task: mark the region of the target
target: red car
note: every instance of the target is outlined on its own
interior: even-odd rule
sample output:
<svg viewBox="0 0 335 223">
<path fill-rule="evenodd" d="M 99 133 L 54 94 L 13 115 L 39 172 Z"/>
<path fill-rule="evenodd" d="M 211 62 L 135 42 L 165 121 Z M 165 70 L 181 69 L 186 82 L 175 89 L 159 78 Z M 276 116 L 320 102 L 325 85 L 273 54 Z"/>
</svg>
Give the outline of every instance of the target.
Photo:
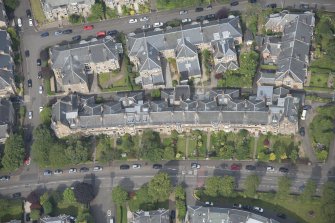
<svg viewBox="0 0 335 223">
<path fill-rule="evenodd" d="M 100 31 L 96 33 L 96 36 L 99 37 L 105 37 L 106 35 L 106 31 Z"/>
<path fill-rule="evenodd" d="M 84 25 L 84 30 L 91 30 L 95 27 L 92 25 L 86 25 L 85 27 Z"/>
<path fill-rule="evenodd" d="M 230 168 L 232 170 L 237 171 L 241 169 L 241 166 L 238 164 L 232 164 Z"/>
</svg>

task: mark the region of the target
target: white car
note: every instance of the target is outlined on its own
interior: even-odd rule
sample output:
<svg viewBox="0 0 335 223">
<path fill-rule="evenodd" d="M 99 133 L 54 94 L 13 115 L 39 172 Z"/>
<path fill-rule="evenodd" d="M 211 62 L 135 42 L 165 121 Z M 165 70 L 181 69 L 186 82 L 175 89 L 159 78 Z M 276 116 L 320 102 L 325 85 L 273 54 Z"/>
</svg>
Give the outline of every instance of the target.
<svg viewBox="0 0 335 223">
<path fill-rule="evenodd" d="M 104 169 L 100 166 L 95 166 L 93 169 L 93 171 L 102 171 Z"/>
<path fill-rule="evenodd" d="M 141 18 L 140 19 L 141 22 L 145 22 L 149 20 L 149 18 L 145 16 Z"/>
<path fill-rule="evenodd" d="M 201 165 L 197 163 L 192 163 L 191 166 L 192 169 L 200 169 L 201 167 Z"/>
<path fill-rule="evenodd" d="M 178 13 L 181 15 L 187 14 L 189 12 L 186 10 L 182 10 Z"/>
<path fill-rule="evenodd" d="M 186 19 L 182 19 L 182 23 L 191 23 L 193 21 L 189 18 L 184 18 Z"/>
<path fill-rule="evenodd" d="M 33 26 L 33 21 L 30 17 L 29 22 L 29 26 Z"/>
<path fill-rule="evenodd" d="M 71 173 L 76 173 L 77 171 L 77 169 L 75 168 L 71 168 L 71 170 L 70 168 L 68 172 Z"/>
<path fill-rule="evenodd" d="M 147 24 L 146 24 L 141 27 L 143 28 L 141 29 L 146 30 L 151 28 L 151 25 Z"/>
<path fill-rule="evenodd" d="M 135 18 L 131 19 L 129 21 L 130 24 L 137 23 L 139 21 Z"/>
<path fill-rule="evenodd" d="M 269 172 L 274 172 L 275 170 L 273 166 L 267 166 L 267 169 L 265 169 Z"/>
<path fill-rule="evenodd" d="M 253 207 L 253 210 L 258 212 L 263 213 L 264 210 L 262 209 L 264 208 L 256 207 L 257 206 Z"/>
<path fill-rule="evenodd" d="M 39 107 L 39 112 L 42 112 L 43 111 L 43 107 Z"/>
<path fill-rule="evenodd" d="M 59 175 L 63 174 L 63 170 L 59 169 L 55 170 L 54 173 L 55 175 Z"/>
<path fill-rule="evenodd" d="M 140 169 L 141 167 L 141 165 L 139 164 L 133 164 L 132 167 L 134 169 Z"/>
<path fill-rule="evenodd" d="M 30 111 L 28 113 L 28 118 L 31 119 L 32 119 L 33 115 L 33 113 L 34 112 Z"/>
<path fill-rule="evenodd" d="M 63 31 L 62 30 L 58 30 L 54 32 L 55 37 L 56 36 L 64 34 L 63 33 Z"/>
<path fill-rule="evenodd" d="M 19 19 L 18 17 L 17 22 L 18 27 L 22 27 L 22 21 L 20 17 Z"/>
<path fill-rule="evenodd" d="M 157 22 L 153 24 L 153 27 L 156 28 L 162 27 L 164 24 L 161 22 Z"/>
<path fill-rule="evenodd" d="M 43 92 L 43 86 L 41 84 L 39 87 L 39 94 L 42 94 Z"/>
</svg>

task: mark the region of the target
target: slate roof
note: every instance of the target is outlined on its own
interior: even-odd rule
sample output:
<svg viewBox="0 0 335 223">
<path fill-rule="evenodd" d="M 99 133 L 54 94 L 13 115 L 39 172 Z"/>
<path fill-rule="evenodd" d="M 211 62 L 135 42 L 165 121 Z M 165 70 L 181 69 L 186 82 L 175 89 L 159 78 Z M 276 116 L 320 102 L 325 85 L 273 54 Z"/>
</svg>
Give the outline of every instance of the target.
<svg viewBox="0 0 335 223">
<path fill-rule="evenodd" d="M 10 71 L 0 69 L 0 90 L 2 90 L 9 86 L 11 86 L 13 82 L 13 77 L 14 79 L 13 73 Z"/>
<path fill-rule="evenodd" d="M 45 11 L 49 11 L 55 8 L 62 7 L 72 4 L 83 4 L 92 5 L 96 2 L 93 0 L 42 0 L 42 4 L 43 8 Z"/>
<path fill-rule="evenodd" d="M 5 11 L 5 7 L 2 1 L 0 0 L 0 21 L 6 22 L 7 24 L 7 16 Z"/>
<path fill-rule="evenodd" d="M 216 73 L 223 73 L 227 70 L 235 70 L 239 68 L 239 67 L 236 61 L 230 61 L 227 63 L 220 63 L 216 65 L 215 65 L 214 69 Z"/>
<path fill-rule="evenodd" d="M 6 54 L 10 54 L 11 42 L 10 36 L 9 35 L 7 31 L 5 30 L 0 30 L 0 52 L 4 52 Z M 1 12 L 0 10 L 0 15 L 1 13 Z M 0 4 L 1 6 L 1 2 Z M 1 7 L 0 9 L 1 10 Z"/>
<path fill-rule="evenodd" d="M 305 24 L 311 27 L 314 27 L 315 25 L 315 18 L 313 13 L 307 12 L 300 14 L 294 14 L 286 13 L 287 11 L 284 13 L 271 14 L 268 20 L 265 25 L 265 28 L 268 29 L 272 29 L 272 27 L 279 26 L 283 27 L 288 23 L 289 23 L 294 20 L 298 19 L 299 21 L 300 22 Z"/>
<path fill-rule="evenodd" d="M 234 39 L 232 38 L 227 38 L 229 39 L 224 39 L 217 41 L 213 42 L 212 45 L 214 49 L 215 52 L 214 52 L 213 56 L 219 58 L 227 56 L 236 56 L 236 52 L 234 43 Z"/>
</svg>

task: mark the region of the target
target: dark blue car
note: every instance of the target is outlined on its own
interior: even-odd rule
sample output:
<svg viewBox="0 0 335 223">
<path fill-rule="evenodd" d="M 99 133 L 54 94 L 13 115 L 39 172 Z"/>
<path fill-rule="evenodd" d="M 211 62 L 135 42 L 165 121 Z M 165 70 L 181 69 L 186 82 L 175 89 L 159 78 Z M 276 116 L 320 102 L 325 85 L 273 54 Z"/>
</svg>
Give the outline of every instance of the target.
<svg viewBox="0 0 335 223">
<path fill-rule="evenodd" d="M 41 37 L 45 37 L 49 36 L 49 32 L 45 32 L 40 35 Z"/>
</svg>

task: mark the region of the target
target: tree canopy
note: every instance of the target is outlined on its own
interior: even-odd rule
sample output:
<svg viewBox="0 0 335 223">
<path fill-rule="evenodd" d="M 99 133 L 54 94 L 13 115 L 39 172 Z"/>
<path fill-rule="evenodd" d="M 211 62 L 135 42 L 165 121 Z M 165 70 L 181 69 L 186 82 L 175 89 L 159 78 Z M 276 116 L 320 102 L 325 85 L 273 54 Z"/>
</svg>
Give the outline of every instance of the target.
<svg viewBox="0 0 335 223">
<path fill-rule="evenodd" d="M 159 133 L 151 130 L 147 130 L 143 132 L 142 139 L 142 148 L 141 153 L 143 158 L 147 160 L 153 161 L 153 162 L 161 160 L 164 151 L 161 145 L 161 142 Z"/>
<path fill-rule="evenodd" d="M 18 134 L 13 134 L 6 140 L 5 144 L 4 155 L 2 159 L 2 164 L 5 170 L 12 171 L 18 168 L 23 164 L 24 154 L 25 154 L 24 149 L 24 143 L 22 135 Z"/>
<path fill-rule="evenodd" d="M 158 201 L 159 200 L 164 200 L 168 198 L 170 193 L 172 189 L 172 187 L 170 179 L 167 173 L 159 173 L 155 175 L 148 184 L 148 191 L 152 198 Z"/>
<path fill-rule="evenodd" d="M 235 181 L 234 177 L 230 176 L 218 177 L 220 176 L 216 176 L 207 178 L 205 184 L 205 191 L 204 189 L 205 194 L 206 194 L 212 197 L 221 196 L 230 197 L 234 195 Z"/>
<path fill-rule="evenodd" d="M 74 203 L 76 202 L 75 193 L 74 195 L 74 190 L 73 190 L 70 188 L 66 188 L 63 193 L 63 200 L 68 203 Z"/>
<path fill-rule="evenodd" d="M 115 204 L 120 205 L 124 204 L 128 198 L 128 193 L 118 185 L 119 186 L 114 187 L 112 190 L 112 199 Z"/>
<path fill-rule="evenodd" d="M 102 19 L 103 19 L 104 15 L 104 11 L 103 6 L 101 3 L 94 3 L 96 4 L 92 5 L 91 10 L 92 15 L 97 18 Z"/>
<path fill-rule="evenodd" d="M 93 201 L 94 195 L 93 186 L 90 184 L 82 182 L 75 185 L 74 189 L 74 193 L 77 201 L 84 204 L 88 204 L 92 199 Z"/>
</svg>

